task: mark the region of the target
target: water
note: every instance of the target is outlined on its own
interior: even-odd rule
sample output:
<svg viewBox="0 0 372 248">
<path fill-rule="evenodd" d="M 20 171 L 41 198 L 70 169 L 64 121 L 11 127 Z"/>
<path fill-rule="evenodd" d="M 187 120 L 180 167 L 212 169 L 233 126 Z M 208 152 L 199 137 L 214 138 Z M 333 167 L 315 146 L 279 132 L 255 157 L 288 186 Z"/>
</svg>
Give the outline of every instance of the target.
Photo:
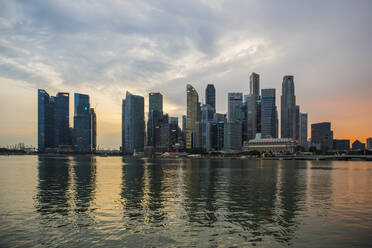
<svg viewBox="0 0 372 248">
<path fill-rule="evenodd" d="M 372 162 L 283 161 L 270 161 L 227 159 L 159 159 L 155 160 L 117 157 L 63 156 L 0 156 L 0 247 L 194 247 L 354 247 L 372 247 Z"/>
</svg>

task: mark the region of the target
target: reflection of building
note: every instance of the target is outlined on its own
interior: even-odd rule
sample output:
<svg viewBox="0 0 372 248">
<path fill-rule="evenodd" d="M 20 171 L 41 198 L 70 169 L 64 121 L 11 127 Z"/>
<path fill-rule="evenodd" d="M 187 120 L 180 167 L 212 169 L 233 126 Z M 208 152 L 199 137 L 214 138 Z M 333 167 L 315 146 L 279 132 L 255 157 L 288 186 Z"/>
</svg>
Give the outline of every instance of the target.
<svg viewBox="0 0 372 248">
<path fill-rule="evenodd" d="M 342 151 L 346 151 L 350 150 L 350 140 L 342 139 L 334 139 L 333 142 L 333 150 Z"/>
<path fill-rule="evenodd" d="M 320 123 L 316 123 L 311 125 L 311 140 L 312 146 L 320 146 L 320 149 L 325 151 L 329 150 L 333 148 L 333 131 L 331 131 L 331 123 L 329 122 L 324 122 Z"/>
<path fill-rule="evenodd" d="M 122 152 L 127 153 L 142 152 L 144 149 L 145 130 L 144 123 L 144 97 L 132 94 L 127 91 L 126 96 L 122 103 Z"/>
<path fill-rule="evenodd" d="M 244 142 L 243 149 L 247 151 L 253 151 L 253 150 L 265 152 L 282 153 L 294 153 L 297 145 L 297 143 L 295 140 L 288 138 L 261 138 L 261 134 L 257 134 L 255 139 L 249 140 L 248 142 Z"/>
<path fill-rule="evenodd" d="M 363 151 L 365 150 L 365 144 L 360 142 L 359 140 L 355 140 L 352 145 L 352 150 L 356 150 Z"/>
<path fill-rule="evenodd" d="M 296 132 L 295 127 L 296 129 L 296 102 L 294 82 L 294 76 L 284 76 L 283 79 L 282 85 L 281 108 L 281 138 L 291 138 L 295 139 Z"/>
</svg>

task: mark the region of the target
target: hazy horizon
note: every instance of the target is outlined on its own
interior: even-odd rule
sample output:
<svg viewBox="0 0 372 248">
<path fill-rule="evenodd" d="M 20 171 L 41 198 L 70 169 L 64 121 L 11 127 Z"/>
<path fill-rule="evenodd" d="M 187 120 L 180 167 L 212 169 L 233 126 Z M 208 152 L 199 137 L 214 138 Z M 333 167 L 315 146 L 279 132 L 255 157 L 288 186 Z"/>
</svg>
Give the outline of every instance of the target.
<svg viewBox="0 0 372 248">
<path fill-rule="evenodd" d="M 16 1 L 0 0 L 2 7 L 0 11 L 0 111 L 0 147 L 21 142 L 37 147 L 37 88 L 43 88 L 51 95 L 61 92 L 89 94 L 91 103 L 97 113 L 97 145 L 107 148 L 119 148 L 121 141 L 121 104 L 127 90 L 145 97 L 145 112 L 148 112 L 148 92 L 162 92 L 164 99 L 164 112 L 180 117 L 185 114 L 186 84 L 191 83 L 197 90 L 201 101 L 205 100 L 205 88 L 209 82 L 216 86 L 216 111 L 224 114 L 227 110 L 227 92 L 249 93 L 249 75 L 253 72 L 260 74 L 260 88 L 276 88 L 277 107 L 280 112 L 281 83 L 284 75 L 294 75 L 296 99 L 301 111 L 309 114 L 308 134 L 310 138 L 312 123 L 331 121 L 335 139 L 364 140 L 372 136 L 372 114 L 372 81 L 372 34 L 370 30 L 372 1 L 232 1 L 148 1 L 124 2 L 113 0 L 101 2 L 81 1 Z M 72 126 L 73 100 L 70 96 L 70 126 Z"/>
</svg>

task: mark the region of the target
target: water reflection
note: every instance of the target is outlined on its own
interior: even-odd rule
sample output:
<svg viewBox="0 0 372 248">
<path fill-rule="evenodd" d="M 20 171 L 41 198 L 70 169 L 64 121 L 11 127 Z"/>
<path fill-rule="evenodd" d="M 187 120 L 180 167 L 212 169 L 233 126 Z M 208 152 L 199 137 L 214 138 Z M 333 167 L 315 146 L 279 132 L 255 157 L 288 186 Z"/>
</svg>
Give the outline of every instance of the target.
<svg viewBox="0 0 372 248">
<path fill-rule="evenodd" d="M 70 197 L 67 193 L 70 187 L 71 182 L 70 161 L 70 157 L 55 157 L 39 156 L 38 159 L 39 164 L 38 169 L 39 184 L 38 186 L 37 203 L 36 208 L 41 214 L 49 216 L 54 216 L 50 214 L 55 214 L 67 215 L 70 209 L 69 198 Z"/>
</svg>

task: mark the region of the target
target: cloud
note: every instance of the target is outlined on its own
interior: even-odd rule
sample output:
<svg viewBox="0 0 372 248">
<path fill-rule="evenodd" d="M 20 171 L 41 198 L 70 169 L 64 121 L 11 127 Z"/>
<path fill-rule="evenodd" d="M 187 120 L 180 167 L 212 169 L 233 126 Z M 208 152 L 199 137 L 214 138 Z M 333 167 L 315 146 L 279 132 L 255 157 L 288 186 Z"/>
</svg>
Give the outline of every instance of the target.
<svg viewBox="0 0 372 248">
<path fill-rule="evenodd" d="M 344 95 L 348 93 L 365 96 L 372 92 L 371 78 L 372 36 L 370 29 L 372 5 L 371 1 L 281 1 L 223 1 L 218 0 L 162 1 L 119 1 L 57 0 L 51 1 L 3 0 L 0 12 L 0 76 L 9 80 L 26 82 L 35 88 L 44 88 L 50 92 L 63 91 L 86 92 L 97 105 L 102 122 L 109 115 L 111 126 L 115 121 L 112 115 L 120 113 L 121 100 L 126 90 L 146 96 L 149 91 L 161 91 L 172 115 L 183 115 L 185 108 L 185 83 L 192 83 L 199 92 L 200 99 L 204 98 L 204 89 L 207 83 L 215 82 L 217 93 L 217 111 L 226 112 L 226 96 L 228 91 L 241 91 L 247 94 L 249 73 L 255 71 L 261 74 L 261 87 L 276 87 L 279 98 L 282 77 L 286 74 L 295 74 L 297 99 L 304 104 L 314 97 L 324 97 L 328 94 Z M 108 137 L 105 141 L 104 130 L 101 139 L 103 144 L 112 146 L 118 142 Z M 0 114 L 11 115 L 9 111 Z"/>
</svg>

